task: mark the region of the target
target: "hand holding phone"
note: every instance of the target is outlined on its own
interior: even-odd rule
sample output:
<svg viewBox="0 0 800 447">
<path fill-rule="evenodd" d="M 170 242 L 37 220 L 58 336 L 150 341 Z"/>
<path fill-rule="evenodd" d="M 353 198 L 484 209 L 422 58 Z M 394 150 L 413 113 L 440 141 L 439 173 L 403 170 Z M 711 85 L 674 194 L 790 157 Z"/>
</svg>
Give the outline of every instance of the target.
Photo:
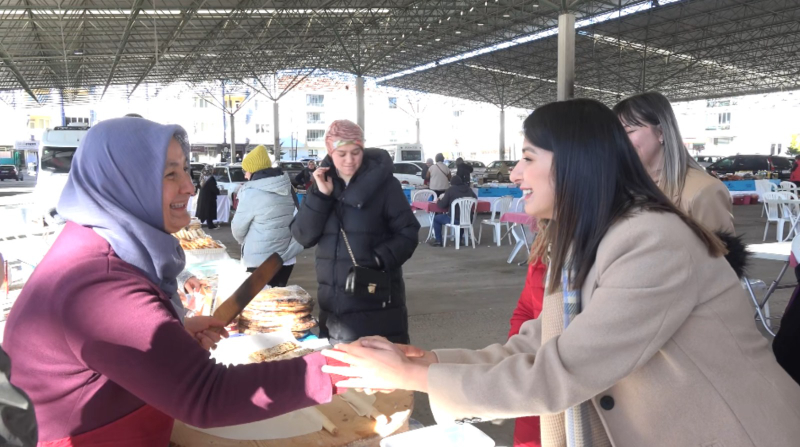
<svg viewBox="0 0 800 447">
<path fill-rule="evenodd" d="M 326 158 L 314 172 L 313 176 L 315 178 L 317 187 L 321 193 L 328 196 L 332 194 L 333 190 L 333 182 L 329 175 L 330 165 Z"/>
</svg>

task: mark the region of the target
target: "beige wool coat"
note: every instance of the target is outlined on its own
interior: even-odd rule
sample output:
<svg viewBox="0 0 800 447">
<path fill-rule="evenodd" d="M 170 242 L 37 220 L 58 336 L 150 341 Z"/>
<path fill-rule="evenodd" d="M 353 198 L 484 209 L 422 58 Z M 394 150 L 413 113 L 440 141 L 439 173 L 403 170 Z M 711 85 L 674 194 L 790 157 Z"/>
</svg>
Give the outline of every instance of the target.
<svg viewBox="0 0 800 447">
<path fill-rule="evenodd" d="M 672 201 L 683 211 L 711 231 L 723 231 L 730 234 L 735 234 L 732 210 L 732 200 L 729 190 L 719 179 L 697 169 L 689 168 L 684 182 L 684 186 L 680 197 L 672 197 Z"/>
<path fill-rule="evenodd" d="M 723 257 L 713 258 L 692 231 L 676 215 L 652 212 L 638 212 L 612 226 L 599 246 L 595 263 L 582 289 L 583 310 L 563 333 L 541 344 L 542 325 L 561 304 L 559 294 L 546 297 L 541 318 L 524 323 L 519 334 L 510 338 L 505 345 L 496 344 L 478 351 L 457 349 L 435 351 L 440 363 L 431 365 L 428 374 L 428 389 L 431 407 L 437 422 L 490 420 L 556 413 L 591 399 L 614 447 L 790 447 L 800 445 L 800 388 L 776 362 L 765 338 L 757 331 L 751 307 L 735 273 Z"/>
</svg>

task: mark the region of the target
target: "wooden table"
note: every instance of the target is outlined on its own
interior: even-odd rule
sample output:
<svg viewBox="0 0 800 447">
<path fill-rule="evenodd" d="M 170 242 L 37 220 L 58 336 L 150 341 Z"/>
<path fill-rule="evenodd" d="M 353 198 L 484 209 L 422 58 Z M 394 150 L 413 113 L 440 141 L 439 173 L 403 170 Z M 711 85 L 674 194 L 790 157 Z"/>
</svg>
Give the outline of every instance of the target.
<svg viewBox="0 0 800 447">
<path fill-rule="evenodd" d="M 382 438 L 392 434 L 408 431 L 408 423 L 413 407 L 413 392 L 405 391 L 396 391 L 389 394 L 377 393 L 374 407 L 391 419 L 386 427 L 376 427 L 375 420 L 358 416 L 346 402 L 335 396 L 331 403 L 317 406 L 339 429 L 339 433 L 335 436 L 324 430 L 298 437 L 272 440 L 246 441 L 225 439 L 197 431 L 176 420 L 171 438 L 171 445 L 182 447 L 201 447 L 205 446 L 226 447 L 299 447 L 303 446 L 328 447 L 378 447 Z"/>
</svg>

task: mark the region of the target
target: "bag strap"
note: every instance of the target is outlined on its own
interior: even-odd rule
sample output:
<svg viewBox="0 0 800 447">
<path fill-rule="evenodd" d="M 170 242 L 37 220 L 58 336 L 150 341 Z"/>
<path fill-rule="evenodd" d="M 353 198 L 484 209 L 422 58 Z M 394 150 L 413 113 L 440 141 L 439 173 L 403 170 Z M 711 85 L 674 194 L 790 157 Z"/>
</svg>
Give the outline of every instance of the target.
<svg viewBox="0 0 800 447">
<path fill-rule="evenodd" d="M 359 265 L 358 265 L 355 257 L 345 232 L 343 228 L 340 228 L 340 231 L 344 239 L 348 252 L 355 267 L 359 267 Z"/>
<path fill-rule="evenodd" d="M 354 266 L 359 267 L 353 252 L 346 234 L 344 230 L 344 222 L 340 207 L 341 203 L 336 203 L 334 211 L 340 224 L 340 231 L 343 237 L 345 244 Z"/>
</svg>

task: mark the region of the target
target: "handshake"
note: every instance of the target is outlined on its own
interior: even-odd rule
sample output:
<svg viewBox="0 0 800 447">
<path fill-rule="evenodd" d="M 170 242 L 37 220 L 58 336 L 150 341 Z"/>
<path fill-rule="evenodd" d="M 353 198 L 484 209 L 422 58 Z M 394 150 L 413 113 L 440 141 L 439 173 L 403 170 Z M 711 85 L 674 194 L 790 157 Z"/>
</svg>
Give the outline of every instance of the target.
<svg viewBox="0 0 800 447">
<path fill-rule="evenodd" d="M 350 344 L 337 344 L 334 349 L 321 351 L 327 359 L 327 365 L 322 367 L 322 371 L 332 375 L 335 386 L 341 388 L 354 388 L 369 394 L 377 392 L 391 392 L 398 389 L 427 392 L 427 374 L 430 364 L 439 363 L 435 353 L 411 345 L 395 344 L 382 337 L 371 336 L 362 338 Z"/>
</svg>

